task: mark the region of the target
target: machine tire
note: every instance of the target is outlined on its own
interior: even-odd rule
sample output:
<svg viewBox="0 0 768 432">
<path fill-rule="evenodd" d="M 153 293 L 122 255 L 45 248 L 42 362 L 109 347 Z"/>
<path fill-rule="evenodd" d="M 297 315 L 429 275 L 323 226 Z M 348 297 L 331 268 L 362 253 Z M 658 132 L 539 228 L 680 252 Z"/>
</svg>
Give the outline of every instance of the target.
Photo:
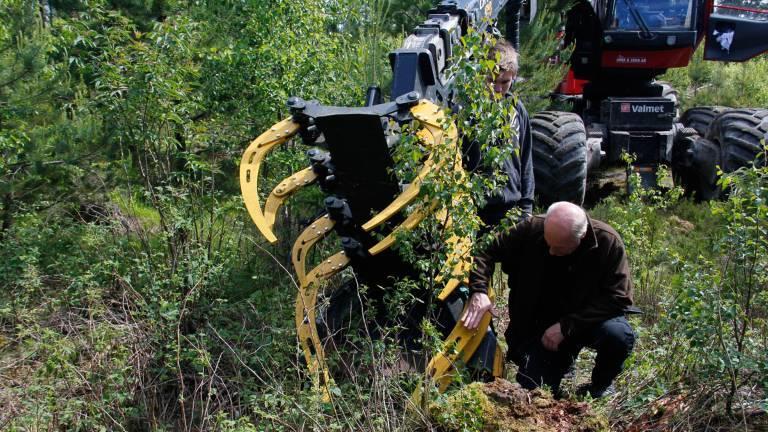
<svg viewBox="0 0 768 432">
<path fill-rule="evenodd" d="M 721 159 L 720 161 L 723 172 L 730 173 L 740 168 L 754 163 L 763 167 L 766 163 L 765 154 L 757 161 L 756 157 L 763 152 L 762 141 L 768 138 L 768 109 L 732 109 L 718 116 L 713 122 L 707 139 L 720 144 Z"/>
<path fill-rule="evenodd" d="M 695 107 L 685 111 L 681 119 L 682 123 L 687 127 L 695 129 L 701 137 L 706 137 L 707 136 L 710 126 L 715 117 L 721 113 L 727 111 L 729 108 L 721 106 L 704 106 L 700 107 Z"/>
<path fill-rule="evenodd" d="M 673 145 L 671 167 L 674 185 L 685 188 L 686 195 L 690 196 L 692 192 L 691 168 L 692 164 L 692 158 L 695 141 L 699 138 L 698 132 L 692 128 L 684 127 L 677 131 Z"/>
<path fill-rule="evenodd" d="M 545 206 L 558 201 L 569 201 L 578 205 L 582 205 L 584 200 L 586 185 L 587 169 L 587 152 L 585 127 L 582 119 L 577 114 L 566 112 L 545 111 L 535 114 L 531 120 L 533 144 L 533 160 L 535 183 L 535 191 L 540 205 Z"/>
<path fill-rule="evenodd" d="M 721 188 L 717 185 L 718 175 L 718 167 L 721 157 L 720 146 L 716 143 L 696 135 L 687 138 L 691 140 L 690 149 L 690 166 L 680 171 L 680 176 L 675 175 L 682 183 L 687 195 L 693 195 L 697 201 L 706 201 L 715 200 L 719 198 L 721 194 Z"/>
<path fill-rule="evenodd" d="M 675 110 L 675 119 L 678 119 L 680 115 L 680 109 L 679 94 L 677 90 L 668 82 L 664 81 L 657 81 L 656 83 L 662 86 L 662 96 L 673 101 Z"/>
</svg>

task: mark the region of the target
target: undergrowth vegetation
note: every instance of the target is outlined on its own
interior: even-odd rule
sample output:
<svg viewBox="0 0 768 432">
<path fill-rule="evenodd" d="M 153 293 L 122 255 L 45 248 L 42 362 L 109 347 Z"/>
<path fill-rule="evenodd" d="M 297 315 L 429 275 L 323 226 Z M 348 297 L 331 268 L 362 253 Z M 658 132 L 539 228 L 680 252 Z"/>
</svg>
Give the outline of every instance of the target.
<svg viewBox="0 0 768 432">
<path fill-rule="evenodd" d="M 766 267 L 768 263 L 764 251 L 768 244 L 765 195 L 768 170 L 764 167 L 749 167 L 724 176 L 720 183 L 730 192 L 727 201 L 697 204 L 681 199 L 681 191 L 674 189 L 664 191 L 637 189 L 622 202 L 613 197 L 601 203 L 593 212 L 593 216 L 608 221 L 622 234 L 628 248 L 635 284 L 635 298 L 645 314 L 636 320 L 640 335 L 636 349 L 620 379 L 620 394 L 606 405 L 617 426 L 635 425 L 637 431 L 647 427 L 698 429 L 709 425 L 714 428 L 739 423 L 744 427 L 766 425 L 761 417 L 768 403 L 765 384 L 766 340 Z"/>
<path fill-rule="evenodd" d="M 390 74 L 385 53 L 397 45 L 431 3 L 393 0 L 221 1 L 6 1 L 0 3 L 0 430 L 211 430 L 234 431 L 297 430 L 479 430 L 487 425 L 487 399 L 475 390 L 434 396 L 426 410 L 408 402 L 423 377 L 425 355 L 403 364 L 408 350 L 395 341 L 400 328 L 371 325 L 377 310 L 365 301 L 367 287 L 357 286 L 348 272 L 325 288 L 319 306 L 330 307 L 333 288 L 349 290 L 361 318 L 343 340 L 327 342 L 329 361 L 336 377 L 331 404 L 312 387 L 297 339 L 293 314 L 297 285 L 290 268 L 290 244 L 302 227 L 317 217 L 319 191 L 303 192 L 281 211 L 277 244 L 271 246 L 259 237 L 244 208 L 237 184 L 237 165 L 249 141 L 288 114 L 283 102 L 292 94 L 337 105 L 360 106 L 367 85 L 379 84 L 387 91 Z M 644 313 L 632 321 L 641 336 L 613 398 L 592 403 L 617 428 L 645 431 L 647 426 L 694 430 L 764 425 L 768 399 L 768 170 L 756 166 L 727 175 L 721 183 L 730 193 L 725 201 L 699 205 L 683 197 L 680 191 L 633 188 L 632 194 L 611 196 L 591 210 L 593 216 L 612 224 L 625 239 L 633 272 L 636 299 Z M 682 105 L 767 106 L 768 86 L 750 77 L 767 75 L 768 59 L 723 67 L 696 59 L 692 66 L 666 75 L 681 91 Z M 529 78 L 518 90 L 531 111 L 545 108 L 545 97 L 563 70 L 547 62 L 556 47 L 556 11 L 549 11 L 523 33 L 523 76 Z M 403 281 L 386 297 L 388 310 L 395 316 L 410 304 L 426 279 L 434 290 L 443 251 L 424 261 L 425 279 Z M 303 149 L 297 142 L 270 156 L 264 176 L 264 191 L 307 164 Z M 447 204 L 458 187 L 475 194 L 488 184 L 444 186 L 447 179 L 436 179 L 430 190 Z M 439 349 L 439 331 L 426 322 L 420 332 L 425 353 Z M 472 207 L 455 229 L 475 230 Z M 485 74 L 492 63 L 474 71 L 475 77 Z M 458 388 L 470 378 L 458 375 Z"/>
</svg>

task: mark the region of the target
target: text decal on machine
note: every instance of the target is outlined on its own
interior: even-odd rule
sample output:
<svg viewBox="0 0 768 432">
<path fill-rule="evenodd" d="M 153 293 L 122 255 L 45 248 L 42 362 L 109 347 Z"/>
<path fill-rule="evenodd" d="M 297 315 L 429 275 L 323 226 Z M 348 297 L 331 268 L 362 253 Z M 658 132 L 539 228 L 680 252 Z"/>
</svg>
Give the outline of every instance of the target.
<svg viewBox="0 0 768 432">
<path fill-rule="evenodd" d="M 620 109 L 621 113 L 627 113 L 631 112 L 636 113 L 664 113 L 664 107 L 657 105 L 639 105 L 628 103 L 622 103 Z"/>
</svg>

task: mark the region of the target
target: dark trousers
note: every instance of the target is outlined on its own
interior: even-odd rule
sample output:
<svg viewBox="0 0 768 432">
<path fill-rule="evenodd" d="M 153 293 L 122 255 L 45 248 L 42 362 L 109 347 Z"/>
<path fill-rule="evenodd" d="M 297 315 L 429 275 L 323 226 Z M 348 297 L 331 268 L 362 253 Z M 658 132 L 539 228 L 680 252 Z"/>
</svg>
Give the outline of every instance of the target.
<svg viewBox="0 0 768 432">
<path fill-rule="evenodd" d="M 542 344 L 540 338 L 521 346 L 512 357 L 519 368 L 516 379 L 524 388 L 532 389 L 546 384 L 557 396 L 562 378 L 573 365 L 580 351 L 585 347 L 593 348 L 597 353 L 591 379 L 593 388 L 607 388 L 622 370 L 624 362 L 634 347 L 635 333 L 624 316 L 619 316 L 605 321 L 580 335 L 564 340 L 557 351 L 548 351 Z"/>
</svg>

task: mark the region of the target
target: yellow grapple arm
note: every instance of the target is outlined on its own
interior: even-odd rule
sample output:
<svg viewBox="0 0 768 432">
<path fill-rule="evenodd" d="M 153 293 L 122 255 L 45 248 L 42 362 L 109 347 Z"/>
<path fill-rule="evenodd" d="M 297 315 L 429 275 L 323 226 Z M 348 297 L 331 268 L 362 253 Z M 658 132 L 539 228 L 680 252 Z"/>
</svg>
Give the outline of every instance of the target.
<svg viewBox="0 0 768 432">
<path fill-rule="evenodd" d="M 457 175 L 463 176 L 460 148 L 455 124 L 444 125 L 445 115 L 440 107 L 427 100 L 422 100 L 410 107 L 410 113 L 420 126 L 417 135 L 429 154 L 417 176 L 391 203 L 359 226 L 365 233 L 383 229 L 385 223 L 413 204 L 415 209 L 378 241 L 366 250 L 373 257 L 394 246 L 399 231 L 412 229 L 431 214 L 447 225 L 452 224 L 449 209 L 439 208 L 436 202 L 423 200 L 420 195 L 422 182 L 433 172 L 446 169 L 457 170 Z M 332 378 L 326 364 L 323 346 L 316 327 L 316 309 L 317 295 L 324 282 L 344 269 L 352 262 L 343 250 L 325 259 L 310 271 L 307 271 L 307 259 L 312 248 L 334 230 L 336 222 L 327 214 L 312 222 L 300 235 L 293 244 L 292 261 L 299 285 L 295 306 L 295 320 L 298 338 L 314 384 L 327 400 L 331 399 Z M 285 200 L 301 188 L 317 181 L 318 177 L 312 166 L 297 172 L 279 183 L 271 192 L 262 208 L 258 187 L 258 175 L 267 153 L 294 137 L 302 126 L 290 118 L 275 125 L 251 143 L 241 159 L 240 180 L 243 197 L 250 215 L 262 235 L 272 244 L 277 240 L 273 228 L 278 210 Z M 459 323 L 451 332 L 444 344 L 443 350 L 429 362 L 428 376 L 442 392 L 450 383 L 457 364 L 469 360 L 481 342 L 491 321 L 491 316 L 489 312 L 482 318 L 480 327 L 472 332 Z M 437 298 L 443 301 L 466 280 L 471 263 L 469 238 L 454 237 L 448 238 L 449 255 L 442 274 L 449 276 Z M 454 146 L 456 155 L 448 162 L 435 160 L 429 151 L 447 143 Z M 501 356 L 498 352 L 493 374 L 501 374 Z M 457 203 L 471 198 L 457 194 L 452 200 Z"/>
</svg>

